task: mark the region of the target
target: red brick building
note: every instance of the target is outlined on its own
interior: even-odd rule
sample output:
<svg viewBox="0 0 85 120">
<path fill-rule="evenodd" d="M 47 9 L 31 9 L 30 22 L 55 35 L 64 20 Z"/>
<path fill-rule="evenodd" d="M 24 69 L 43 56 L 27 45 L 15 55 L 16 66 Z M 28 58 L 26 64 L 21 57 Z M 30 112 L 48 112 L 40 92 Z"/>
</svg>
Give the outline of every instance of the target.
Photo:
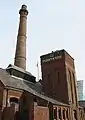
<svg viewBox="0 0 85 120">
<path fill-rule="evenodd" d="M 0 68 L 0 120 L 85 120 L 85 108 L 82 106 L 80 106 L 77 98 L 76 81 L 76 74 L 75 70 L 74 59 L 64 50 L 55 51 L 48 54 L 44 55 L 41 56 L 41 62 L 42 78 L 42 82 L 40 81 L 36 82 L 36 77 L 31 74 L 31 73 L 26 71 L 26 25 L 27 17 L 28 13 L 26 5 L 22 5 L 22 6 L 19 12 L 20 16 L 19 30 L 18 31 L 17 42 L 15 56 L 14 65 L 10 65 L 5 69 Z"/>
</svg>

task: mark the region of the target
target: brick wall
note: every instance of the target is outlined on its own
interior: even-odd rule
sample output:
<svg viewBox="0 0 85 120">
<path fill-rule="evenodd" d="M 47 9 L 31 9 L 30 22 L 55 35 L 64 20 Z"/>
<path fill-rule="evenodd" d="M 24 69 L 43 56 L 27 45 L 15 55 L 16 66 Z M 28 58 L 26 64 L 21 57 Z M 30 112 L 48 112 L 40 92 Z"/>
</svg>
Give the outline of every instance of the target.
<svg viewBox="0 0 85 120">
<path fill-rule="evenodd" d="M 15 113 L 16 111 L 15 110 L 15 106 L 11 106 L 9 107 L 5 107 L 2 113 L 2 119 L 0 120 L 14 120 Z"/>
<path fill-rule="evenodd" d="M 48 107 L 36 106 L 38 105 L 34 106 L 34 120 L 49 120 L 49 108 Z"/>
</svg>

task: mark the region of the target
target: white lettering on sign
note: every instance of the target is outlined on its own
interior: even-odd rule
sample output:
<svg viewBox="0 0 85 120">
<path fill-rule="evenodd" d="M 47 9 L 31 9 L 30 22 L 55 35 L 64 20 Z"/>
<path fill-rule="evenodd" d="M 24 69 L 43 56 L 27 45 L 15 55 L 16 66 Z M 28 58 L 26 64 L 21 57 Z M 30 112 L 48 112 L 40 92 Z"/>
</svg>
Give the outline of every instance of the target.
<svg viewBox="0 0 85 120">
<path fill-rule="evenodd" d="M 43 63 L 48 62 L 54 60 L 60 59 L 62 57 L 60 56 L 56 56 L 58 57 L 54 57 L 46 59 L 42 61 Z"/>
</svg>

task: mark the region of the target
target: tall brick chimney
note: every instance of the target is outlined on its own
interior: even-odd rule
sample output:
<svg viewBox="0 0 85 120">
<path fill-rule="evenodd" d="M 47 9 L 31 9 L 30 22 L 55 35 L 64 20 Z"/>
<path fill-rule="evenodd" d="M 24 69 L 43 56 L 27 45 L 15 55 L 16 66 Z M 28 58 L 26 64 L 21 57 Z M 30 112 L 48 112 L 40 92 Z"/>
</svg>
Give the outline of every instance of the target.
<svg viewBox="0 0 85 120">
<path fill-rule="evenodd" d="M 28 13 L 27 8 L 27 6 L 26 5 L 22 5 L 22 6 L 19 12 L 20 16 L 20 20 L 18 33 L 17 40 L 16 51 L 15 56 L 14 65 L 19 67 L 25 70 L 26 70 L 26 32 L 27 18 Z"/>
</svg>

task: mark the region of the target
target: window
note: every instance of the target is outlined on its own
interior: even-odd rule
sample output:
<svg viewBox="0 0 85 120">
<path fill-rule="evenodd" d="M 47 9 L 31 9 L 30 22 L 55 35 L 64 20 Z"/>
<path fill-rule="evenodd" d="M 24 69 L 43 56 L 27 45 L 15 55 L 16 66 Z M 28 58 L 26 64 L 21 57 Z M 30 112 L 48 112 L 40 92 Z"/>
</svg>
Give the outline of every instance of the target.
<svg viewBox="0 0 85 120">
<path fill-rule="evenodd" d="M 56 73 L 55 71 L 57 83 L 60 83 L 60 72 L 56 70 L 55 69 Z"/>
<path fill-rule="evenodd" d="M 57 120 L 57 108 L 54 108 L 54 119 Z"/>
<path fill-rule="evenodd" d="M 77 96 L 76 85 L 75 76 L 73 72 L 72 74 L 73 80 L 73 84 L 75 96 L 74 95 L 76 102 L 77 100 Z"/>
<path fill-rule="evenodd" d="M 12 97 L 10 99 L 10 106 L 15 106 L 15 111 L 18 111 L 19 109 L 19 102 L 18 98 Z"/>
<path fill-rule="evenodd" d="M 11 96 L 10 101 L 11 105 L 13 103 L 17 103 L 17 105 L 19 101 L 18 98 L 12 97 Z"/>
<path fill-rule="evenodd" d="M 68 108 L 66 111 L 66 117 L 68 120 Z"/>
<path fill-rule="evenodd" d="M 77 120 L 77 113 L 75 109 L 74 112 L 74 118 Z"/>
<path fill-rule="evenodd" d="M 65 109 L 63 109 L 63 119 L 65 119 Z"/>
<path fill-rule="evenodd" d="M 49 85 L 51 85 L 51 77 L 49 73 L 48 76 Z"/>
<path fill-rule="evenodd" d="M 60 83 L 60 74 L 61 73 L 57 72 L 58 79 L 58 83 Z"/>
<path fill-rule="evenodd" d="M 59 109 L 58 112 L 59 119 L 61 119 L 61 109 Z"/>
<path fill-rule="evenodd" d="M 71 90 L 72 102 L 74 101 L 73 98 L 73 91 L 72 82 L 72 78 L 71 80 L 72 76 L 71 78 L 71 72 L 69 70 L 69 80 L 71 88 Z"/>
</svg>

